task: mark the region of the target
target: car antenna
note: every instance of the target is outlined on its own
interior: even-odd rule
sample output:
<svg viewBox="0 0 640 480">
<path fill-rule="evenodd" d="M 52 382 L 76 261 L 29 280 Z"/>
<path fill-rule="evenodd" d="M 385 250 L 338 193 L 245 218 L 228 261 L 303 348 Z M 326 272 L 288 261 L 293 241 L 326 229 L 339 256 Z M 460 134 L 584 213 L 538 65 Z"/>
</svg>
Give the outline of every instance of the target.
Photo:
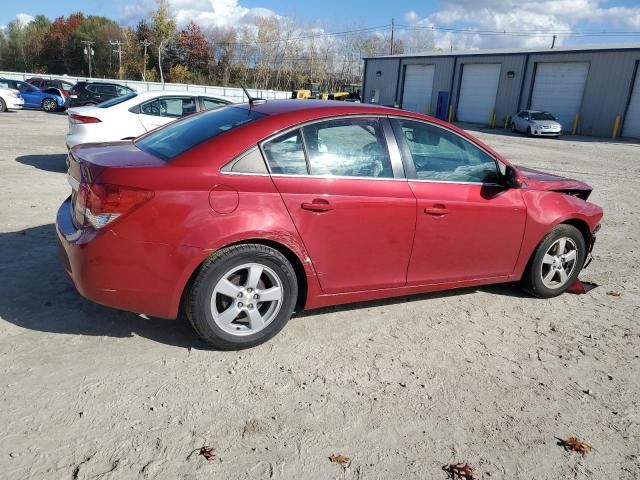
<svg viewBox="0 0 640 480">
<path fill-rule="evenodd" d="M 241 84 L 241 87 L 248 99 L 250 108 L 255 104 L 260 104 L 265 102 L 267 100 L 265 100 L 261 98 L 256 98 L 252 97 L 244 86 L 245 85 Z"/>
</svg>

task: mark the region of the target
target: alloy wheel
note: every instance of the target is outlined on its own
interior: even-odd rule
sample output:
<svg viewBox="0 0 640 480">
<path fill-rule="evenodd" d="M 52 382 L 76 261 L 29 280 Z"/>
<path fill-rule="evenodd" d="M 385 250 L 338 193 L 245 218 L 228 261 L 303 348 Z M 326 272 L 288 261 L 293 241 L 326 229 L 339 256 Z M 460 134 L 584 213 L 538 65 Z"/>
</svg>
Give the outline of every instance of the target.
<svg viewBox="0 0 640 480">
<path fill-rule="evenodd" d="M 561 237 L 550 246 L 543 258 L 540 272 L 542 281 L 545 286 L 550 289 L 557 289 L 565 286 L 568 280 L 576 268 L 577 253 L 577 247 L 574 241 L 567 237 Z"/>
<path fill-rule="evenodd" d="M 248 263 L 236 267 L 224 274 L 215 286 L 211 298 L 211 312 L 214 320 L 219 327 L 226 332 L 233 335 L 249 335 L 254 334 L 262 330 L 274 320 L 280 310 L 283 300 L 284 291 L 281 279 L 273 270 L 265 265 L 254 263 Z"/>
</svg>

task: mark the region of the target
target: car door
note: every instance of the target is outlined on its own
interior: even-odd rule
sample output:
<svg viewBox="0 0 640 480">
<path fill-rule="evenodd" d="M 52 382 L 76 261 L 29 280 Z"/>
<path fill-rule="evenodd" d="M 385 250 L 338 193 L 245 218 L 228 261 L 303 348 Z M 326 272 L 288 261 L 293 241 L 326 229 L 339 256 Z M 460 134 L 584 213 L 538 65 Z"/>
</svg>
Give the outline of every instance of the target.
<svg viewBox="0 0 640 480">
<path fill-rule="evenodd" d="M 38 108 L 41 106 L 42 94 L 39 89 L 27 83 L 23 82 L 16 82 L 17 88 L 21 96 L 24 100 L 24 106 L 27 107 Z"/>
<path fill-rule="evenodd" d="M 285 133 L 261 145 L 274 182 L 280 193 L 311 258 L 324 293 L 340 293 L 403 286 L 406 282 L 406 275 L 414 233 L 416 200 L 403 175 L 401 161 L 394 137 L 385 118 L 351 118 L 319 121 Z"/>
<path fill-rule="evenodd" d="M 158 97 L 141 104 L 139 107 L 138 119 L 147 132 L 148 131 L 163 125 L 183 116 L 196 112 L 196 97 L 186 96 L 177 96 L 165 95 L 167 96 Z"/>
<path fill-rule="evenodd" d="M 409 184 L 417 199 L 416 235 L 407 278 L 408 285 L 436 284 L 505 276 L 513 272 L 524 233 L 526 213 L 520 190 L 499 186 L 499 166 L 496 160 L 481 148 L 451 130 L 425 122 L 403 119 L 393 119 L 393 127 L 405 158 L 409 179 Z"/>
</svg>

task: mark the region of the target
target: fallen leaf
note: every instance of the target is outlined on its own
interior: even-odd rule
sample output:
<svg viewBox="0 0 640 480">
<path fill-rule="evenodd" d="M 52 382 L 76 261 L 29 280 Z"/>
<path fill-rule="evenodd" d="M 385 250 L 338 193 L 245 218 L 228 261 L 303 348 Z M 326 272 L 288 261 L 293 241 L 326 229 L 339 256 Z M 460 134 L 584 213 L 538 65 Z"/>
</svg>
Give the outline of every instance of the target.
<svg viewBox="0 0 640 480">
<path fill-rule="evenodd" d="M 473 471 L 470 465 L 458 463 L 459 464 L 449 464 L 442 467 L 445 472 L 449 473 L 451 480 L 476 480 L 473 474 Z"/>
<path fill-rule="evenodd" d="M 584 455 L 592 450 L 592 447 L 586 443 L 582 441 L 576 437 L 568 437 L 559 441 L 558 445 L 563 447 L 566 451 L 574 451 L 580 453 Z"/>
<path fill-rule="evenodd" d="M 621 292 L 617 291 L 609 291 L 608 290 L 607 295 L 612 296 L 618 297 L 622 295 Z"/>
<path fill-rule="evenodd" d="M 337 463 L 344 466 L 346 465 L 350 462 L 350 458 L 341 454 L 332 454 L 327 458 L 333 463 Z"/>
<path fill-rule="evenodd" d="M 197 454 L 204 457 L 207 461 L 211 461 L 215 460 L 216 456 L 214 448 L 204 445 L 200 448 L 198 448 L 194 450 L 188 455 L 187 460 L 195 453 L 199 453 Z"/>
</svg>

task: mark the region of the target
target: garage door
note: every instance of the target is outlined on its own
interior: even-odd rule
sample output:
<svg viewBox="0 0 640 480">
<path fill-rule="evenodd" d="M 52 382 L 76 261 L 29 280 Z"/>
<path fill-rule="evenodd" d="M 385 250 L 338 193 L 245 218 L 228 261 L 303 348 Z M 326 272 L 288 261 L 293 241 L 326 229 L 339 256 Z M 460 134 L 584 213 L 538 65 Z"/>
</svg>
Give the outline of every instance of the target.
<svg viewBox="0 0 640 480">
<path fill-rule="evenodd" d="M 458 121 L 487 124 L 489 123 L 491 114 L 495 106 L 501 68 L 501 64 L 467 64 L 463 66 L 459 100 L 457 111 L 457 117 Z"/>
<path fill-rule="evenodd" d="M 416 112 L 430 114 L 430 110 L 435 66 L 431 65 L 407 65 L 405 69 L 405 74 L 402 103 L 402 108 L 408 110 Z"/>
<path fill-rule="evenodd" d="M 640 138 L 640 69 L 636 75 L 631 97 L 628 109 L 625 118 L 622 135 L 628 137 Z"/>
<path fill-rule="evenodd" d="M 537 63 L 536 73 L 532 95 L 531 109 L 551 112 L 563 126 L 563 130 L 568 131 L 572 129 L 575 114 L 579 113 L 581 105 L 589 67 L 589 63 Z"/>
</svg>

